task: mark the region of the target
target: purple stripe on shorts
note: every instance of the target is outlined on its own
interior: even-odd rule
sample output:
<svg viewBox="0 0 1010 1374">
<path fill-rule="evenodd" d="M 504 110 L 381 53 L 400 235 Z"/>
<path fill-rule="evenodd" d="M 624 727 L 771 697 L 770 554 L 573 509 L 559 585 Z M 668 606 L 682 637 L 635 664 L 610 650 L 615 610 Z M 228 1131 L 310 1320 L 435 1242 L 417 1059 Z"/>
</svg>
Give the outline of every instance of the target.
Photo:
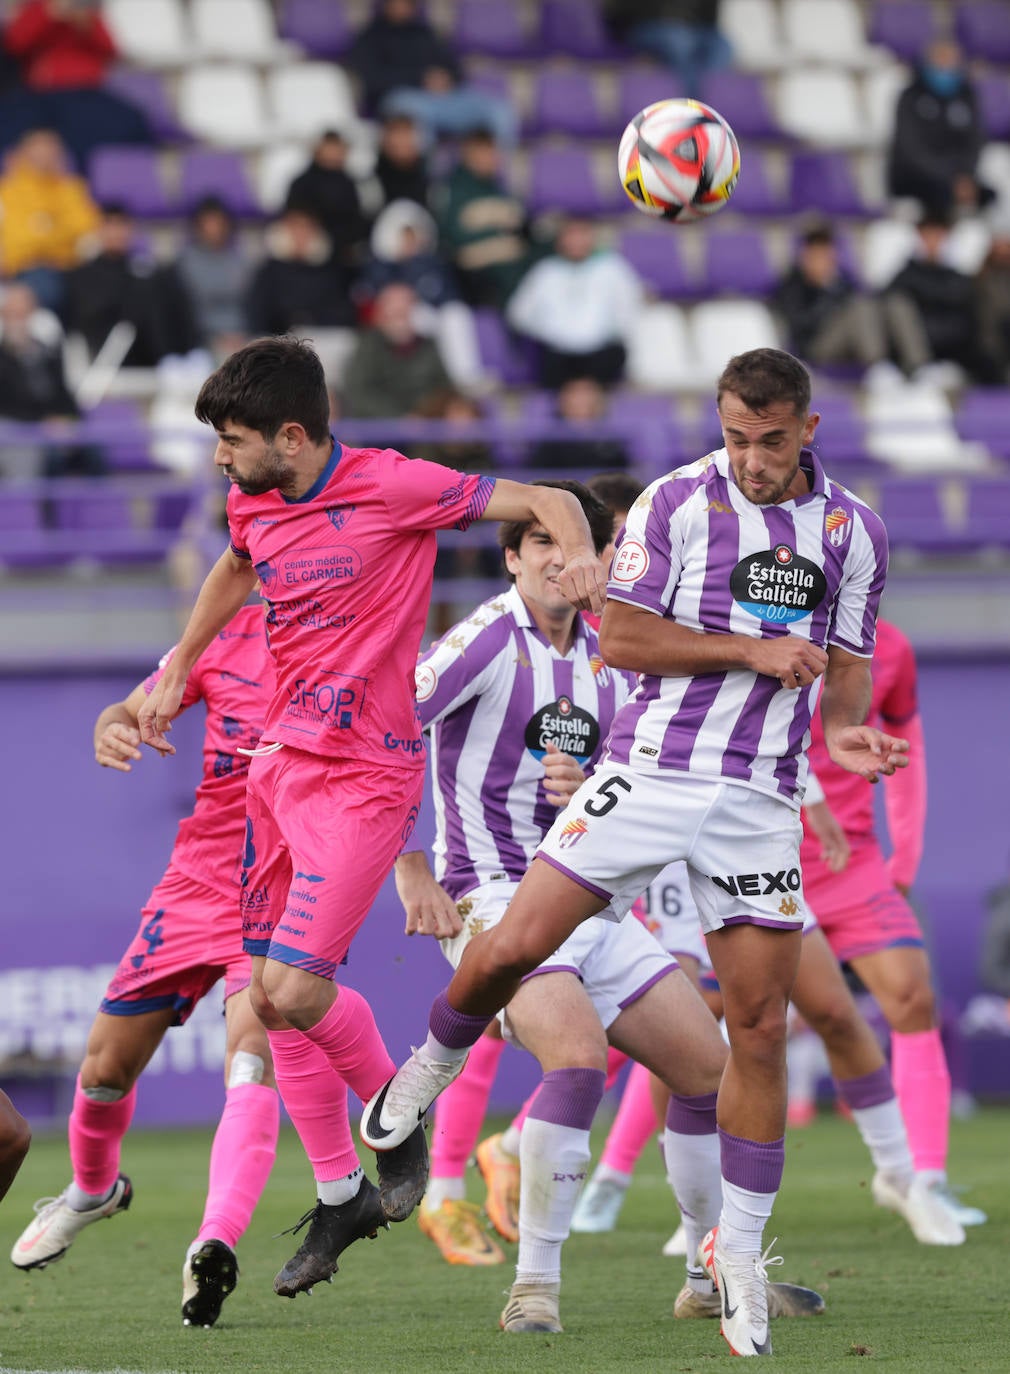
<svg viewBox="0 0 1010 1374">
<path fill-rule="evenodd" d="M 551 856 L 539 851 L 534 857 L 552 866 L 571 880 L 600 898 L 605 903 L 609 903 L 613 895 L 572 871 Z"/>
<path fill-rule="evenodd" d="M 626 997 L 619 1004 L 620 1009 L 624 1010 L 636 1002 L 653 986 L 668 975 L 677 971 L 679 966 L 672 958 L 665 967 L 652 975 L 648 980 Z"/>
<path fill-rule="evenodd" d="M 718 1132 L 720 1141 L 722 1177 L 729 1183 L 752 1192 L 762 1194 L 775 1194 L 780 1188 L 784 1167 L 784 1137 L 772 1142 L 757 1142 L 732 1136 L 720 1128 Z"/>
<path fill-rule="evenodd" d="M 835 1079 L 837 1091 L 841 1099 L 851 1110 L 855 1110 L 873 1107 L 894 1099 L 895 1095 L 891 1074 L 888 1067 L 885 1063 L 875 1071 L 855 1078 L 844 1080 Z"/>
<path fill-rule="evenodd" d="M 582 982 L 582 972 L 577 966 L 555 965 L 546 966 L 542 964 L 524 976 L 520 981 L 524 983 L 532 979 L 543 975 L 563 972 L 572 974 Z"/>
<path fill-rule="evenodd" d="M 448 1049 L 464 1049 L 473 1046 L 494 1017 L 485 1015 L 473 1015 L 461 1012 L 452 1007 L 444 991 L 439 993 L 432 1005 L 429 1017 L 429 1030 L 433 1038 Z"/>
<path fill-rule="evenodd" d="M 671 1095 L 668 1106 L 666 1118 L 666 1128 L 676 1134 L 694 1136 L 714 1134 L 717 1130 L 716 1109 L 718 1092 L 694 1096 Z"/>
<path fill-rule="evenodd" d="M 743 914 L 741 915 L 721 918 L 723 926 L 727 926 L 746 923 L 789 931 L 801 930 L 804 918 L 800 916 L 795 920 L 788 920 L 784 918 L 781 920 L 757 916 L 752 914 Z"/>
<path fill-rule="evenodd" d="M 603 1095 L 606 1079 L 605 1071 L 587 1068 L 566 1068 L 545 1072 L 542 1084 L 535 1096 L 528 1113 L 529 1118 L 575 1129 L 589 1130 Z"/>
</svg>

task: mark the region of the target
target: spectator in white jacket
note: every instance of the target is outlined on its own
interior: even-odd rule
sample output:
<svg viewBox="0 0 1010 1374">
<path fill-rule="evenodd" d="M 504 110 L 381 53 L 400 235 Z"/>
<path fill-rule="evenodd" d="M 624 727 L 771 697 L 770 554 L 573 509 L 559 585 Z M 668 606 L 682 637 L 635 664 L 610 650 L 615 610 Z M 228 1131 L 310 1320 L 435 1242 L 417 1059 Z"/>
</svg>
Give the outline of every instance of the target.
<svg viewBox="0 0 1010 1374">
<path fill-rule="evenodd" d="M 628 338 L 643 297 L 643 285 L 631 266 L 617 252 L 599 246 L 595 226 L 584 218 L 570 217 L 561 225 L 553 253 L 537 262 L 525 275 L 507 304 L 506 318 L 514 331 L 539 345 L 539 380 L 543 386 L 555 390 L 574 378 L 591 378 L 608 387 L 623 379 Z"/>
</svg>

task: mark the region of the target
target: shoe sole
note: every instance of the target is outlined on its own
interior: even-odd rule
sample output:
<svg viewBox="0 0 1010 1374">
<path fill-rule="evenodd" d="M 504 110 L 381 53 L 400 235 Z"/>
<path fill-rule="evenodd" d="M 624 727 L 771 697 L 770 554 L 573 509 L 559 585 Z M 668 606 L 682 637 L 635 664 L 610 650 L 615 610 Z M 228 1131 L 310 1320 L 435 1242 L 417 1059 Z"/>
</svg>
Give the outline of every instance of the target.
<svg viewBox="0 0 1010 1374">
<path fill-rule="evenodd" d="M 419 1204 L 426 1190 L 430 1171 L 430 1163 L 426 1135 L 422 1124 L 403 1142 L 403 1146 L 387 1152 L 377 1152 L 376 1159 L 380 1205 L 386 1220 L 397 1223 L 406 1220 Z M 397 1150 L 409 1146 L 416 1136 L 420 1138 L 417 1161 L 408 1161 L 407 1167 L 410 1171 L 406 1177 L 390 1178 L 384 1177 L 385 1170 L 396 1166 L 393 1157 Z"/>
<path fill-rule="evenodd" d="M 42 1269 L 61 1260 L 68 1252 L 77 1236 L 74 1236 L 62 1249 L 45 1257 L 22 1264 L 17 1262 L 11 1255 L 12 1266 L 24 1272 Z M 133 1196 L 132 1182 L 126 1175 L 120 1175 L 117 1182 L 121 1179 L 125 1185 L 119 1201 L 113 1210 L 101 1216 L 90 1219 L 88 1225 L 104 1219 L 110 1219 L 114 1216 L 129 1209 Z"/>
<path fill-rule="evenodd" d="M 224 1301 L 235 1289 L 239 1273 L 237 1261 L 233 1253 L 225 1246 L 207 1242 L 195 1253 L 190 1262 L 190 1267 L 198 1289 L 197 1294 L 186 1301 L 182 1307 L 183 1326 L 197 1326 L 208 1329 L 215 1324 L 220 1314 Z"/>
</svg>

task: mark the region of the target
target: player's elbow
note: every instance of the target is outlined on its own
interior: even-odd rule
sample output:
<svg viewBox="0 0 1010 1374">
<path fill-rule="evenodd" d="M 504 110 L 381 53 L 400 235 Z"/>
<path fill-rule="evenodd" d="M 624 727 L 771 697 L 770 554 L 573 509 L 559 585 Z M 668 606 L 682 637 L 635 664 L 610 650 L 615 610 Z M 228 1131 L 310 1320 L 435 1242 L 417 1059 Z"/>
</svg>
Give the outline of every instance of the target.
<svg viewBox="0 0 1010 1374">
<path fill-rule="evenodd" d="M 623 669 L 633 671 L 641 671 L 641 665 L 633 660 L 641 657 L 640 646 L 636 649 L 632 639 L 619 628 L 615 628 L 612 624 L 608 624 L 605 616 L 599 632 L 600 651 L 608 666 L 614 669 Z"/>
</svg>

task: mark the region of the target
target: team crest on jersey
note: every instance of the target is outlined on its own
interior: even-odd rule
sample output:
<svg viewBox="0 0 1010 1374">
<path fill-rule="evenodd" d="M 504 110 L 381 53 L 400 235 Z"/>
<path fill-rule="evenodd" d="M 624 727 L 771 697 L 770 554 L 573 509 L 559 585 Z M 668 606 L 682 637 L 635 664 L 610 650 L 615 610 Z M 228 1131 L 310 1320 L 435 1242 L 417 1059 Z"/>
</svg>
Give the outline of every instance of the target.
<svg viewBox="0 0 1010 1374">
<path fill-rule="evenodd" d="M 608 666 L 599 653 L 593 653 L 589 659 L 589 664 L 594 677 L 602 687 L 608 686 L 610 681 L 610 671 Z"/>
<path fill-rule="evenodd" d="M 336 532 L 342 530 L 355 511 L 355 504 L 343 503 L 325 508 L 327 516 Z"/>
<path fill-rule="evenodd" d="M 852 524 L 852 516 L 843 508 L 837 505 L 825 516 L 825 527 L 829 542 L 835 547 L 840 547 L 845 544 L 851 532 Z"/>
<path fill-rule="evenodd" d="M 588 830 L 588 824 L 584 818 L 579 817 L 563 825 L 561 830 L 558 843 L 560 848 L 568 849 L 576 844 Z"/>
<path fill-rule="evenodd" d="M 268 560 L 262 560 L 255 565 L 255 570 L 262 586 L 265 590 L 269 591 L 277 576 L 275 567 Z"/>
<path fill-rule="evenodd" d="M 789 624 L 811 615 L 827 594 L 827 583 L 823 571 L 810 560 L 798 554 L 786 544 L 779 544 L 773 549 L 759 551 L 744 558 L 736 566 L 730 576 L 730 593 L 742 609 L 769 624 Z"/>
<path fill-rule="evenodd" d="M 428 664 L 418 665 L 415 671 L 415 693 L 416 701 L 421 702 L 426 701 L 434 693 L 438 680 L 437 672 Z"/>
<path fill-rule="evenodd" d="M 621 586 L 634 585 L 648 570 L 650 561 L 649 554 L 644 545 L 634 540 L 625 540 L 616 551 L 611 568 L 610 578 Z"/>
</svg>

